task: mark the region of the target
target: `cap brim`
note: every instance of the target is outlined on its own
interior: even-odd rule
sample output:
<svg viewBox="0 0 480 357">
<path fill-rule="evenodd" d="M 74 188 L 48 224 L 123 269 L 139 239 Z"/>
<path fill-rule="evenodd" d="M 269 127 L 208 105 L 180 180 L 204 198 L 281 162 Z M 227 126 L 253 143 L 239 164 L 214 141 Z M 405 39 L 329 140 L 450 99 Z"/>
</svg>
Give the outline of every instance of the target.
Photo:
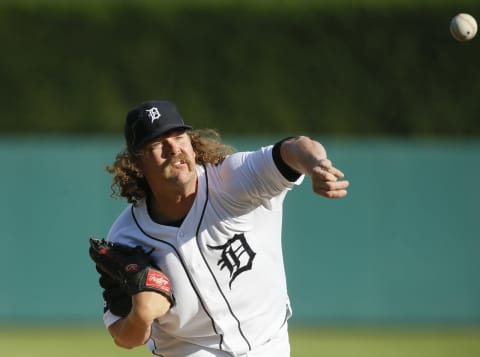
<svg viewBox="0 0 480 357">
<path fill-rule="evenodd" d="M 135 150 L 139 150 L 141 148 L 146 144 L 157 137 L 161 136 L 171 131 L 176 130 L 190 130 L 194 129 L 192 127 L 188 125 L 183 125 L 173 124 L 171 125 L 166 125 L 161 128 L 161 130 L 151 132 L 150 134 L 143 138 L 140 142 L 136 144 L 134 148 Z"/>
</svg>

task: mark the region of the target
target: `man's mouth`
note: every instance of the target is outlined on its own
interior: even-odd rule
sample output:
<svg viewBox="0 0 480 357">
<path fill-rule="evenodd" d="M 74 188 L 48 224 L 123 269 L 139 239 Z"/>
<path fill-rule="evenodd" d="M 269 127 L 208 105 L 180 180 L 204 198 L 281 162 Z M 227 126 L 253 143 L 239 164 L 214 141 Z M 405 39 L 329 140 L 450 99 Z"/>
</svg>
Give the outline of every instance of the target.
<svg viewBox="0 0 480 357">
<path fill-rule="evenodd" d="M 187 163 L 185 159 L 183 158 L 179 158 L 171 161 L 171 166 L 175 167 L 179 167 L 183 165 L 186 165 Z"/>
</svg>

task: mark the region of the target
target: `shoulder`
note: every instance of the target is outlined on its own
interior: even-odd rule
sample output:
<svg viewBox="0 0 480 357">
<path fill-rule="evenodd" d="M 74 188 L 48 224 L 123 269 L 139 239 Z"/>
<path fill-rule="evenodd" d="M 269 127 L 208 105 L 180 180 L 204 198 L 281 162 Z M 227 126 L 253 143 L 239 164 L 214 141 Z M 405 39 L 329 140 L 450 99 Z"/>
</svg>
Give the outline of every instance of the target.
<svg viewBox="0 0 480 357">
<path fill-rule="evenodd" d="M 137 224 L 135 216 L 133 211 L 140 209 L 144 202 L 145 201 L 141 200 L 136 207 L 132 204 L 128 204 L 125 208 L 116 219 L 110 228 L 107 236 L 107 240 L 118 243 L 128 244 L 128 237 L 132 237 L 132 232 L 137 230 L 136 228 Z"/>
</svg>

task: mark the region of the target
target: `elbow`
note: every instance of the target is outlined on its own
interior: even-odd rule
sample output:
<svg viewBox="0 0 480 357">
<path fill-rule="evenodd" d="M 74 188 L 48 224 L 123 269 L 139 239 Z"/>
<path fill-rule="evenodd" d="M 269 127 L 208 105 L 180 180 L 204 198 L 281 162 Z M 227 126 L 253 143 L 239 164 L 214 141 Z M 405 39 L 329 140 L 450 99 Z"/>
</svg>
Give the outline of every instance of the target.
<svg viewBox="0 0 480 357">
<path fill-rule="evenodd" d="M 118 338 L 114 338 L 114 342 L 116 346 L 120 347 L 120 348 L 129 350 L 134 348 L 145 344 L 147 342 L 138 340 L 140 341 L 131 340 L 131 339 L 127 341 L 126 340 L 122 340 Z"/>
<path fill-rule="evenodd" d="M 150 330 L 143 331 L 136 328 L 129 328 L 127 322 L 129 321 L 122 319 L 111 325 L 108 329 L 114 341 L 115 345 L 121 348 L 129 350 L 139 346 L 144 345 L 148 341 L 150 334 Z"/>
<path fill-rule="evenodd" d="M 133 348 L 135 346 L 128 345 L 117 339 L 114 339 L 114 342 L 116 346 L 121 348 L 129 350 Z"/>
</svg>

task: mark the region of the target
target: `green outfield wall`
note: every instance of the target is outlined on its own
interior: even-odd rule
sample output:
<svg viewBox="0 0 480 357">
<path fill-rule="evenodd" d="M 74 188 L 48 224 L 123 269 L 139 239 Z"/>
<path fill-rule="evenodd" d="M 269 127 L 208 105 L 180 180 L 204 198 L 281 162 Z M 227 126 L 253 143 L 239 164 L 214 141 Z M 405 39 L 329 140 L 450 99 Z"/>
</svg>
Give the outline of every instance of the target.
<svg viewBox="0 0 480 357">
<path fill-rule="evenodd" d="M 177 103 L 183 116 L 195 127 L 215 127 L 234 135 L 280 132 L 303 132 L 339 135 L 419 135 L 480 136 L 480 102 L 475 94 L 480 92 L 480 35 L 468 43 L 458 43 L 449 34 L 449 22 L 457 12 L 468 12 L 480 20 L 480 3 L 476 0 L 357 0 L 310 0 L 126 1 L 7 0 L 0 2 L 0 41 L 2 48 L 0 59 L 0 133 L 114 133 L 120 131 L 126 111 L 142 100 L 167 97 Z"/>
<path fill-rule="evenodd" d="M 371 323 L 480 324 L 480 243 L 479 224 L 480 140 L 409 140 L 388 138 L 361 138 L 341 139 L 329 137 L 316 137 L 326 144 L 331 158 L 352 183 L 349 195 L 345 200 L 331 201 L 311 195 L 309 179 L 288 195 L 285 203 L 284 248 L 289 288 L 294 310 L 293 322 L 301 323 L 329 324 L 348 323 Z M 103 166 L 112 162 L 114 155 L 123 147 L 119 136 L 30 136 L 1 136 L 0 141 L 0 160 L 3 168 L 0 177 L 0 240 L 0 267 L 3 287 L 0 291 L 0 322 L 65 321 L 99 321 L 102 313 L 102 303 L 95 270 L 88 256 L 88 236 L 102 237 L 126 203 L 109 197 L 110 178 L 103 170 Z M 252 149 L 273 142 L 281 137 L 224 138 L 239 149 Z"/>
</svg>

